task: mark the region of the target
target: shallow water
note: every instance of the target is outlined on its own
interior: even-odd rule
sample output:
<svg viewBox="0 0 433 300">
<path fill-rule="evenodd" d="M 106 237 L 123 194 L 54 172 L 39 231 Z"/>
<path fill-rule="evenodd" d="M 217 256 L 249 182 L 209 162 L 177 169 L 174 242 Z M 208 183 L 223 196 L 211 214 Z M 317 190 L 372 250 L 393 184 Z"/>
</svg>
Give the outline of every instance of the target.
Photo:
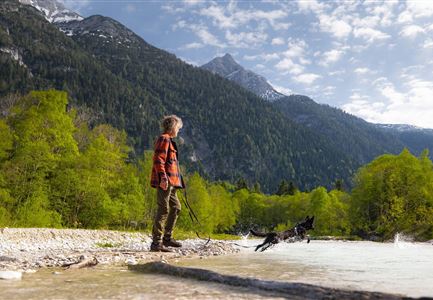
<svg viewBox="0 0 433 300">
<path fill-rule="evenodd" d="M 246 288 L 238 288 L 212 283 L 204 283 L 180 278 L 157 275 L 142 274 L 130 271 L 125 267 L 99 266 L 95 268 L 67 271 L 57 270 L 60 274 L 53 274 L 53 270 L 42 270 L 33 274 L 26 274 L 21 281 L 0 281 L 0 299 L 127 299 L 262 299 L 266 296 L 279 295 L 250 290 Z"/>
<path fill-rule="evenodd" d="M 339 288 L 385 292 L 416 297 L 425 296 L 433 297 L 433 245 L 418 243 L 390 243 L 313 241 L 309 244 L 305 243 L 280 244 L 262 253 L 255 253 L 252 248 L 244 249 L 240 254 L 182 261 L 177 265 L 205 268 L 227 274 L 291 282 L 300 282 Z M 260 299 L 279 295 L 245 288 L 240 288 L 161 275 L 150 275 L 133 272 L 124 267 L 98 266 L 98 268 L 68 271 L 58 270 L 60 274 L 53 274 L 53 270 L 42 270 L 33 274 L 25 274 L 21 281 L 0 281 L 0 299 Z M 258 240 L 240 242 L 250 246 L 257 244 Z"/>
<path fill-rule="evenodd" d="M 356 242 L 330 241 L 311 241 L 311 243 L 282 243 L 264 252 L 258 253 L 249 248 L 240 254 L 203 260 L 196 260 L 180 263 L 186 265 L 213 270 L 226 274 L 230 274 L 282 281 L 308 283 L 322 286 L 400 294 L 415 297 L 426 296 L 433 297 L 433 245 L 424 243 L 396 242 L 392 243 Z M 255 245 L 258 241 L 245 241 L 245 245 Z"/>
</svg>

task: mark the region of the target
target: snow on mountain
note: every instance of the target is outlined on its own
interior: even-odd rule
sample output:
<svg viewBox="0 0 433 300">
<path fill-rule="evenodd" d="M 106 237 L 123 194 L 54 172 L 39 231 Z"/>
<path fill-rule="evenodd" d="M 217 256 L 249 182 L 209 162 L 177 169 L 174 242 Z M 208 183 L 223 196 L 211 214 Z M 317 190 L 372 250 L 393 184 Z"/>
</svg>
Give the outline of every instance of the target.
<svg viewBox="0 0 433 300">
<path fill-rule="evenodd" d="M 271 102 L 276 100 L 285 96 L 274 89 L 267 81 L 264 77 L 244 68 L 236 62 L 230 54 L 227 54 L 222 57 L 217 57 L 200 67 L 212 72 L 232 81 L 251 91 L 260 97 Z"/>
<path fill-rule="evenodd" d="M 429 133 L 433 134 L 433 129 L 424 128 L 412 125 L 404 124 L 381 124 L 377 123 L 379 124 L 375 124 L 375 126 L 382 129 L 395 130 L 399 132 L 413 132 L 417 131 L 418 132 L 423 131 L 421 132 Z"/>
<path fill-rule="evenodd" d="M 19 0 L 20 3 L 32 6 L 41 12 L 46 19 L 51 23 L 63 23 L 77 20 L 79 21 L 84 19 L 80 15 L 66 8 L 61 2 L 54 0 Z"/>
</svg>

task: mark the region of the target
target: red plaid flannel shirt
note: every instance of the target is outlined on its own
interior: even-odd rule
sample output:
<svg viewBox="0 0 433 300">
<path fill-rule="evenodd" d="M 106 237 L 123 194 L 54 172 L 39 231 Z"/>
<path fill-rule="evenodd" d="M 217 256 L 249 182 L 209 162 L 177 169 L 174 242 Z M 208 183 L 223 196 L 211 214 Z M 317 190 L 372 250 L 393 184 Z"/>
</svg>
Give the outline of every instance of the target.
<svg viewBox="0 0 433 300">
<path fill-rule="evenodd" d="M 156 141 L 154 147 L 153 166 L 151 176 L 151 186 L 156 188 L 160 185 L 161 181 L 168 180 L 169 184 L 175 187 L 183 188 L 183 184 L 180 172 L 178 160 L 178 155 L 176 143 L 172 140 L 168 134 L 162 134 Z"/>
</svg>

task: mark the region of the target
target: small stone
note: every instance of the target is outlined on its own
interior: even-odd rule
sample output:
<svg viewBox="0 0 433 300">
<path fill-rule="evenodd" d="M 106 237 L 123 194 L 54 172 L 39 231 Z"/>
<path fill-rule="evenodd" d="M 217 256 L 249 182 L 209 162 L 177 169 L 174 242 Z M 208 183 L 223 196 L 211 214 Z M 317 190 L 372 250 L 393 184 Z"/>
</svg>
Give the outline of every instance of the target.
<svg viewBox="0 0 433 300">
<path fill-rule="evenodd" d="M 52 272 L 53 275 L 60 275 L 63 273 L 56 271 Z"/>
<path fill-rule="evenodd" d="M 9 280 L 20 280 L 22 277 L 22 272 L 14 271 L 0 271 L 0 279 Z"/>
<path fill-rule="evenodd" d="M 137 263 L 137 262 L 134 258 L 130 258 L 126 260 L 126 264 L 129 265 L 136 265 Z"/>
<path fill-rule="evenodd" d="M 0 261 L 7 262 L 13 262 L 17 261 L 17 259 L 12 257 L 4 256 L 0 256 Z"/>
</svg>

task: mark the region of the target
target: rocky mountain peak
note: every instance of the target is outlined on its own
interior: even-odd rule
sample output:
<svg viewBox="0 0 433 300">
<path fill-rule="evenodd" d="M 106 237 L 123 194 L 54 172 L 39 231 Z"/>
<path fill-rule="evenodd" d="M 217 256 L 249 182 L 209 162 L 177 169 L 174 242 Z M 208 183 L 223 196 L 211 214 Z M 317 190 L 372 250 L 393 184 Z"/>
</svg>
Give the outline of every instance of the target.
<svg viewBox="0 0 433 300">
<path fill-rule="evenodd" d="M 44 17 L 51 23 L 60 23 L 73 21 L 78 20 L 78 21 L 84 18 L 74 11 L 67 9 L 64 4 L 56 0 L 19 0 L 19 2 L 23 4 L 32 6 L 41 12 Z"/>
<path fill-rule="evenodd" d="M 202 68 L 212 72 L 232 81 L 233 81 L 264 99 L 270 101 L 276 100 L 284 96 L 284 95 L 276 91 L 267 81 L 264 77 L 244 68 L 234 60 L 234 58 L 228 53 L 221 57 L 217 57 L 202 66 Z"/>
</svg>

